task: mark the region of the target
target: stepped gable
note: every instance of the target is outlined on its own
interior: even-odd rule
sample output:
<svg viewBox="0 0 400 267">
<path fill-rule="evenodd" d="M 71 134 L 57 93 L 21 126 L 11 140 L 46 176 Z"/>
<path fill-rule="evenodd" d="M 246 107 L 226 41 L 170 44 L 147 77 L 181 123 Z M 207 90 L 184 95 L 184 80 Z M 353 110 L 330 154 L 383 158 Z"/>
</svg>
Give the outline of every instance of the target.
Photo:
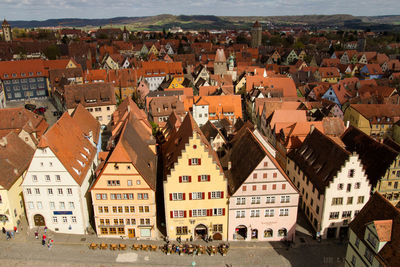
<svg viewBox="0 0 400 267">
<path fill-rule="evenodd" d="M 377 183 L 384 175 L 398 155 L 398 152 L 386 145 L 376 141 L 365 133 L 354 127 L 350 126 L 343 134 L 341 137 L 342 142 L 346 145 L 346 149 L 351 152 L 356 152 L 360 158 L 368 178 L 372 186 L 375 187 Z"/>
<path fill-rule="evenodd" d="M 215 163 L 219 166 L 221 171 L 223 171 L 218 158 L 215 152 L 198 126 L 189 112 L 185 117 L 178 131 L 171 133 L 171 135 L 167 142 L 163 144 L 162 148 L 164 163 L 164 180 L 166 180 L 168 175 L 180 156 L 182 155 L 182 152 L 185 148 L 186 144 L 188 144 L 190 137 L 193 137 L 194 133 L 198 134 L 202 142 L 209 154 L 213 159 Z"/>
<path fill-rule="evenodd" d="M 333 179 L 349 157 L 352 154 L 346 150 L 330 138 L 323 134 L 318 129 L 314 129 L 306 138 L 300 147 L 289 152 L 288 157 L 295 162 L 316 187 L 320 193 L 324 193 L 326 188 Z"/>
</svg>

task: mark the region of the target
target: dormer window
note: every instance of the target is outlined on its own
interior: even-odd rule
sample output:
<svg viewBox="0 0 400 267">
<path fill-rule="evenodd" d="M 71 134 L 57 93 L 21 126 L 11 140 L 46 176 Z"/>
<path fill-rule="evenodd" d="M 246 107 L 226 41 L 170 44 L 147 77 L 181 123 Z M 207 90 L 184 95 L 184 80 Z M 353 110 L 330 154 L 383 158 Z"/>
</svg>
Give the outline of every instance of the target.
<svg viewBox="0 0 400 267">
<path fill-rule="evenodd" d="M 37 75 L 41 75 L 43 73 L 39 71 L 38 73 L 37 71 Z"/>
<path fill-rule="evenodd" d="M 73 167 L 72 166 L 73 170 L 77 173 L 76 174 L 80 175 L 82 173 L 80 171 Z"/>
<path fill-rule="evenodd" d="M 4 76 L 4 78 L 8 78 L 9 76 L 9 75 L 5 73 Z"/>
<path fill-rule="evenodd" d="M 14 73 L 13 72 L 12 77 L 16 77 L 17 75 L 18 74 Z"/>
<path fill-rule="evenodd" d="M 29 74 L 28 72 L 29 76 L 33 76 L 33 72 L 29 72 Z"/>
<path fill-rule="evenodd" d="M 90 153 L 90 152 L 88 148 L 84 147 L 84 149 L 89 155 Z"/>
<path fill-rule="evenodd" d="M 77 161 L 81 166 L 82 167 L 86 166 L 85 165 L 82 161 L 78 160 Z"/>
<path fill-rule="evenodd" d="M 82 157 L 85 157 L 83 158 L 88 159 L 86 155 L 82 153 L 80 153 Z"/>
</svg>

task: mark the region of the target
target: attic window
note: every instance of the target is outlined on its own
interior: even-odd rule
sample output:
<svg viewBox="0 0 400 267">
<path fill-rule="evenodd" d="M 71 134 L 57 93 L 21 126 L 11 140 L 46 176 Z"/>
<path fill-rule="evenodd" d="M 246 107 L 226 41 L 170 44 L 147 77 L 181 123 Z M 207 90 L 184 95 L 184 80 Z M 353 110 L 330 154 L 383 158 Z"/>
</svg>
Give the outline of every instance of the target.
<svg viewBox="0 0 400 267">
<path fill-rule="evenodd" d="M 105 97 L 100 99 L 104 102 L 110 101 L 110 98 L 109 97 Z"/>
<path fill-rule="evenodd" d="M 81 166 L 82 167 L 86 166 L 85 165 L 82 161 L 78 160 L 77 161 Z"/>
<path fill-rule="evenodd" d="M 27 75 L 25 73 L 21 73 L 21 76 L 24 77 Z"/>
<path fill-rule="evenodd" d="M 16 77 L 17 76 L 15 72 L 14 74 L 13 72 L 12 77 Z"/>
<path fill-rule="evenodd" d="M 72 167 L 73 169 L 76 173 L 76 174 L 80 175 L 82 173 L 76 169 L 77 168 Z"/>
<path fill-rule="evenodd" d="M 83 158 L 88 159 L 86 155 L 82 153 L 80 153 L 82 157 L 85 157 Z"/>
<path fill-rule="evenodd" d="M 10 76 L 8 74 L 4 74 L 4 77 L 7 78 Z"/>
<path fill-rule="evenodd" d="M 96 99 L 85 99 L 85 102 L 88 103 L 92 103 L 96 102 Z"/>
<path fill-rule="evenodd" d="M 33 76 L 33 72 L 29 72 L 29 74 L 28 72 L 29 76 Z"/>
<path fill-rule="evenodd" d="M 89 155 L 90 153 L 90 152 L 88 148 L 84 147 L 84 149 Z"/>
<path fill-rule="evenodd" d="M 37 72 L 37 75 L 41 75 L 42 73 L 41 72 Z"/>
</svg>

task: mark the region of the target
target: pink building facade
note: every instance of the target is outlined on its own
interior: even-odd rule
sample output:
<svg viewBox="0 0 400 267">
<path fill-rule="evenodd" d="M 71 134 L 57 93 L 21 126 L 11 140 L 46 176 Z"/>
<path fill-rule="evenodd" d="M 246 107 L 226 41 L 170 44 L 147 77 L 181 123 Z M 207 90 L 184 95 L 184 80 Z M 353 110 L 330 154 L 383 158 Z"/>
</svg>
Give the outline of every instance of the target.
<svg viewBox="0 0 400 267">
<path fill-rule="evenodd" d="M 259 131 L 252 132 L 248 129 L 243 129 L 238 133 L 238 137 L 225 158 L 225 162 L 227 162 L 227 171 L 225 172 L 229 180 L 229 188 L 231 194 L 229 204 L 229 219 L 228 240 L 265 241 L 277 241 L 284 240 L 293 241 L 295 237 L 295 229 L 296 225 L 299 194 L 274 157 L 275 152 L 272 148 L 258 132 Z M 246 159 L 242 155 L 250 155 Z M 247 153 L 243 154 L 245 150 Z"/>
</svg>

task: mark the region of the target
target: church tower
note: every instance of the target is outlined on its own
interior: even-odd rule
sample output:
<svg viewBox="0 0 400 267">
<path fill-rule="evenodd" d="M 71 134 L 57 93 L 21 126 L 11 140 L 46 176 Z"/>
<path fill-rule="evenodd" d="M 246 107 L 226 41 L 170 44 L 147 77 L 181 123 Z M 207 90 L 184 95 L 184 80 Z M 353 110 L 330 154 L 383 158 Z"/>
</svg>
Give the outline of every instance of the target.
<svg viewBox="0 0 400 267">
<path fill-rule="evenodd" d="M 4 41 L 9 42 L 12 40 L 11 26 L 9 24 L 6 20 L 5 18 L 2 24 L 3 38 Z"/>
<path fill-rule="evenodd" d="M 257 21 L 256 21 L 253 26 L 251 30 L 251 47 L 254 48 L 258 48 L 260 45 L 261 47 L 262 37 L 262 29 L 261 24 Z"/>
<path fill-rule="evenodd" d="M 217 49 L 215 58 L 214 63 L 214 74 L 219 75 L 223 75 L 227 73 L 227 62 L 225 54 L 223 49 Z"/>
</svg>

